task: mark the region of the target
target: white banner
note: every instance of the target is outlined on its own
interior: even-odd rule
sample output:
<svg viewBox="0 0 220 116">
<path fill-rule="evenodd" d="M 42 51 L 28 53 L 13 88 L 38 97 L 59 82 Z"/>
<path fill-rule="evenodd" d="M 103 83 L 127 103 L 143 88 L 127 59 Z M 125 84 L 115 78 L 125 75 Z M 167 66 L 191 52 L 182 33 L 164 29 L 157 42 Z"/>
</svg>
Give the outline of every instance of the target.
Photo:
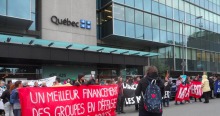
<svg viewBox="0 0 220 116">
<path fill-rule="evenodd" d="M 52 77 L 51 77 L 38 80 L 21 80 L 20 81 L 22 81 L 22 83 L 28 82 L 29 87 L 30 86 L 34 86 L 34 82 L 38 82 L 39 86 L 40 85 L 44 82 L 46 83 L 47 87 L 51 87 L 53 85 L 53 81 L 54 83 L 56 79 L 56 76 Z M 13 79 L 12 82 L 13 83 L 17 81 L 18 81 L 17 79 Z"/>
</svg>

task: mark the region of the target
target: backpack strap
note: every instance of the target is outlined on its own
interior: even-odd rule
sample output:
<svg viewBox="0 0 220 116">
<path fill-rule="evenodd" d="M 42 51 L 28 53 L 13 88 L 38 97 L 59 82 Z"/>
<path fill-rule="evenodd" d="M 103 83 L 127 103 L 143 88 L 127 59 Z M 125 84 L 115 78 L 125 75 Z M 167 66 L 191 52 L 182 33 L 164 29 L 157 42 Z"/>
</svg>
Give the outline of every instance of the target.
<svg viewBox="0 0 220 116">
<path fill-rule="evenodd" d="M 151 81 L 151 85 L 152 84 L 156 85 L 156 79 L 154 79 Z"/>
</svg>

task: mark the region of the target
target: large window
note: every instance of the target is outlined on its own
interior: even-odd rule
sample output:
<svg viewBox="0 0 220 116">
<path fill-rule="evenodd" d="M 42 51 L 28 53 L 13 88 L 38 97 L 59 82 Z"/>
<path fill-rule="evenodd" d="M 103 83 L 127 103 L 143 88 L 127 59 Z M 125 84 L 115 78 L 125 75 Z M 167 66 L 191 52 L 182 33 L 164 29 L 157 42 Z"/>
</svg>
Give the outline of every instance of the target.
<svg viewBox="0 0 220 116">
<path fill-rule="evenodd" d="M 32 0 L 21 0 L 23 1 L 17 0 L 0 0 L 0 14 L 9 16 L 18 18 L 27 19 L 31 19 L 31 10 L 32 4 L 30 7 L 31 1 Z"/>
<path fill-rule="evenodd" d="M 7 12 L 9 16 L 10 16 L 26 19 L 31 19 L 31 12 L 30 5 L 31 1 L 29 0 L 21 0 L 23 1 L 17 0 L 8 0 L 8 4 L 7 2 L 8 5 Z"/>
<path fill-rule="evenodd" d="M 36 0 L 31 0 L 31 19 L 33 22 L 29 29 L 30 30 L 36 30 Z"/>
<path fill-rule="evenodd" d="M 160 42 L 165 43 L 166 43 L 166 37 L 167 39 L 166 32 L 167 31 L 160 30 Z"/>
<path fill-rule="evenodd" d="M 167 17 L 171 19 L 173 18 L 173 8 L 171 7 L 167 7 L 167 10 L 166 14 L 167 12 Z M 169 1 L 170 0 L 168 0 L 168 1 Z"/>
<path fill-rule="evenodd" d="M 143 0 L 135 0 L 135 7 L 139 9 L 143 9 Z M 128 1 L 129 1 L 130 0 L 128 0 Z"/>
<path fill-rule="evenodd" d="M 115 4 L 114 5 L 114 18 L 117 19 L 124 20 L 124 6 L 119 5 Z"/>
<path fill-rule="evenodd" d="M 153 29 L 153 41 L 158 42 L 160 41 L 160 37 L 159 30 L 157 29 Z"/>
<path fill-rule="evenodd" d="M 139 39 L 143 39 L 144 36 L 143 27 L 142 25 L 136 25 L 135 28 L 136 34 L 136 38 Z"/>
<path fill-rule="evenodd" d="M 124 0 L 113 0 L 113 1 L 124 4 Z"/>
<path fill-rule="evenodd" d="M 2 15 L 6 15 L 6 0 L 0 0 L 0 14 Z"/>
<path fill-rule="evenodd" d="M 125 0 L 125 3 L 126 5 L 134 7 L 134 0 Z"/>
<path fill-rule="evenodd" d="M 143 0 L 144 2 L 144 10 L 150 12 L 151 12 L 151 10 L 152 4 L 151 6 L 152 0 Z"/>
<path fill-rule="evenodd" d="M 133 23 L 128 23 L 127 21 L 126 26 L 126 36 L 129 37 L 134 38 L 135 36 L 135 35 L 134 31 L 135 27 Z"/>
<path fill-rule="evenodd" d="M 152 15 L 152 27 L 155 28 L 159 29 L 159 17 L 157 16 Z"/>
<path fill-rule="evenodd" d="M 135 23 L 138 24 L 143 25 L 143 12 L 135 10 Z"/>
<path fill-rule="evenodd" d="M 144 25 L 150 27 L 151 27 L 151 14 L 145 13 L 144 14 Z"/>
<path fill-rule="evenodd" d="M 126 21 L 134 23 L 134 9 L 133 9 L 126 7 L 125 9 L 125 13 Z"/>
<path fill-rule="evenodd" d="M 166 17 L 166 6 L 162 4 L 159 4 L 160 11 L 160 15 Z"/>
<path fill-rule="evenodd" d="M 160 29 L 165 30 L 166 30 L 166 26 L 167 28 L 166 23 L 166 19 L 164 18 L 160 18 Z"/>
<path fill-rule="evenodd" d="M 152 28 L 146 27 L 144 27 L 144 38 L 145 40 L 149 40 L 152 41 Z"/>
<path fill-rule="evenodd" d="M 114 27 L 113 25 L 114 29 L 112 30 L 114 30 L 114 34 L 122 36 L 125 36 L 125 22 L 124 21 L 114 20 Z"/>
<path fill-rule="evenodd" d="M 159 6 L 158 2 L 152 1 L 152 12 L 156 14 L 159 14 Z"/>
</svg>

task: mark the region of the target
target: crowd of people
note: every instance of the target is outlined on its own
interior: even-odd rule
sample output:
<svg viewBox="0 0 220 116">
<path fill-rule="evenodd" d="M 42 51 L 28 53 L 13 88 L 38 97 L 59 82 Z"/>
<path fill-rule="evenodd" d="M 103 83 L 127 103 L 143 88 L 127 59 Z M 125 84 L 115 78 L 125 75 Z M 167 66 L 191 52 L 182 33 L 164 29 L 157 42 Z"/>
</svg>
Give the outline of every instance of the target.
<svg viewBox="0 0 220 116">
<path fill-rule="evenodd" d="M 146 71 L 142 79 L 138 76 L 134 78 L 128 76 L 124 82 L 122 77 L 118 77 L 114 79 L 104 80 L 99 80 L 94 78 L 93 76 L 88 80 L 85 79 L 85 75 L 81 74 L 79 74 L 77 79 L 76 80 L 72 80 L 69 78 L 66 80 L 62 82 L 60 78 L 56 78 L 55 82 L 54 82 L 52 87 L 67 86 L 93 85 L 104 85 L 117 84 L 118 86 L 118 98 L 116 111 L 118 114 L 123 113 L 124 113 L 125 99 L 126 96 L 124 95 L 123 86 L 124 83 L 129 84 L 136 84 L 138 85 L 136 89 L 135 94 L 137 96 L 142 96 L 139 104 L 135 104 L 135 110 L 139 111 L 139 116 L 161 116 L 163 112 L 159 113 L 154 113 L 146 111 L 144 105 L 143 94 L 145 94 L 145 91 L 149 84 L 148 85 L 147 81 L 151 82 L 153 79 L 157 80 L 156 83 L 160 89 L 161 94 L 162 96 L 161 100 L 162 100 L 163 107 L 169 107 L 170 103 L 169 103 L 171 95 L 170 96 L 171 90 L 171 88 L 174 84 L 168 72 L 166 75 L 163 79 L 158 76 L 158 72 L 156 67 L 152 66 Z M 21 116 L 21 108 L 19 100 L 18 91 L 19 88 L 24 87 L 47 87 L 46 83 L 44 82 L 39 85 L 37 81 L 36 82 L 35 81 L 33 86 L 29 86 L 27 82 L 22 83 L 22 81 L 17 81 L 13 84 L 12 81 L 8 81 L 6 87 L 3 81 L 1 83 L 1 87 L 6 89 L 5 90 L 1 96 L 2 101 L 4 105 L 4 108 L 5 116 Z M 215 81 L 220 80 L 220 77 L 214 77 L 214 76 L 207 78 L 207 75 L 199 76 L 199 75 L 193 78 L 189 76 L 187 78 L 184 82 L 180 76 L 177 80 L 176 83 L 175 82 L 177 90 L 180 84 L 189 84 L 193 81 L 200 81 L 202 82 L 202 86 L 203 96 L 205 99 L 204 103 L 209 103 L 209 98 L 214 98 L 213 89 L 214 91 L 214 85 Z M 193 103 L 189 100 L 190 101 L 180 102 L 180 104 L 189 103 Z M 199 98 L 199 101 L 202 102 L 202 98 Z M 215 95 L 215 97 L 220 97 L 219 95 Z M 175 104 L 178 105 L 178 103 L 176 100 Z M 195 97 L 195 102 L 197 102 L 197 100 Z"/>
</svg>

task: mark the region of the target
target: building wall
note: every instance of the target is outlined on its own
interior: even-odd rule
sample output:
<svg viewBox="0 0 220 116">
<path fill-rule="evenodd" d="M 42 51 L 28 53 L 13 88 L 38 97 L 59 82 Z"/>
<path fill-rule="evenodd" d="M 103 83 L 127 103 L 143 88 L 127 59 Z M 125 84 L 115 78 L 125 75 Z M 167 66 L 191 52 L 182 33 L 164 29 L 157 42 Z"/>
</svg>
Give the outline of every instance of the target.
<svg viewBox="0 0 220 116">
<path fill-rule="evenodd" d="M 73 43 L 78 43 L 91 45 L 95 45 L 97 44 L 96 31 L 96 0 L 42 0 L 42 37 L 43 39 L 59 41 L 63 41 Z M 51 22 L 51 17 L 53 16 L 57 16 L 57 18 L 62 19 L 68 18 L 71 21 L 80 22 L 81 19 L 88 20 L 86 21 L 91 21 L 91 29 L 83 29 L 79 27 L 78 28 L 70 26 L 62 25 L 57 25 Z"/>
</svg>

